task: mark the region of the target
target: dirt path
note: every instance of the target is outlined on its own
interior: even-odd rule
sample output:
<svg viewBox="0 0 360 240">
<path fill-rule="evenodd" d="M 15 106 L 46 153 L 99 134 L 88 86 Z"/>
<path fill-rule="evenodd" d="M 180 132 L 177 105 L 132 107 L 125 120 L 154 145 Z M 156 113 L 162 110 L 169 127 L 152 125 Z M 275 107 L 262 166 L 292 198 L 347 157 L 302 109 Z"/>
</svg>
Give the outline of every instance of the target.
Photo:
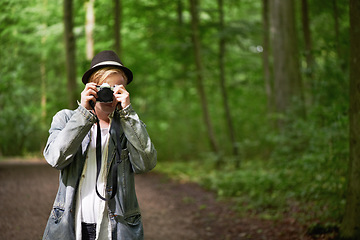
<svg viewBox="0 0 360 240">
<path fill-rule="evenodd" d="M 159 174 L 150 173 L 136 176 L 136 187 L 143 218 L 146 240 L 193 240 L 210 239 L 214 240 L 227 239 L 272 239 L 276 240 L 287 239 L 309 239 L 304 234 L 304 229 L 298 226 L 294 221 L 286 220 L 276 223 L 257 219 L 237 217 L 235 213 L 230 210 L 228 204 L 216 202 L 213 194 L 202 189 L 195 184 L 174 182 Z M 58 186 L 58 172 L 42 162 L 37 161 L 29 163 L 0 163 L 0 240 L 16 239 L 41 239 L 42 235 Z"/>
</svg>

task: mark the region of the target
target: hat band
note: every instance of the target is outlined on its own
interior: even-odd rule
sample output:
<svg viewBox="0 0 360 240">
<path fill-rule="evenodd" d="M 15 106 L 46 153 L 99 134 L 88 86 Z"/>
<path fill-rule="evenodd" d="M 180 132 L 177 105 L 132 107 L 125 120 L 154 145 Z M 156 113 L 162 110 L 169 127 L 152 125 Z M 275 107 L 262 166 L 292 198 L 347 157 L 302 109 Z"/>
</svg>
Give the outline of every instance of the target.
<svg viewBox="0 0 360 240">
<path fill-rule="evenodd" d="M 117 62 L 113 61 L 104 61 L 106 62 L 101 62 L 93 66 L 92 68 L 94 68 L 98 66 L 106 65 L 110 65 L 123 66 L 123 65 Z"/>
</svg>

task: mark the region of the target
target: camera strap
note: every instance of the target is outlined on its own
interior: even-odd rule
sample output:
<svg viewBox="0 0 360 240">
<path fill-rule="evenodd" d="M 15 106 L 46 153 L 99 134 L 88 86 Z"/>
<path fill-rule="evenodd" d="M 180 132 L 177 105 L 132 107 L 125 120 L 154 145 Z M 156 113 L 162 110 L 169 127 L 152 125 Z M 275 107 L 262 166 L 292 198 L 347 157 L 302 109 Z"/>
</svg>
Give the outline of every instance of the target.
<svg viewBox="0 0 360 240">
<path fill-rule="evenodd" d="M 117 189 L 117 183 L 118 167 L 122 160 L 121 157 L 121 153 L 123 148 L 125 148 L 126 144 L 125 134 L 123 132 L 120 137 L 120 131 L 119 120 L 117 114 L 114 114 L 114 117 L 112 123 L 111 128 L 114 127 L 117 142 L 116 143 L 116 160 L 114 164 L 112 166 L 112 192 L 110 198 L 103 197 L 99 192 L 97 187 L 98 177 L 99 177 L 102 163 L 102 159 L 101 146 L 102 146 L 101 139 L 101 132 L 99 120 L 96 114 L 94 104 L 91 100 L 91 105 L 94 111 L 96 118 L 97 127 L 96 150 L 96 161 L 97 169 L 95 187 L 96 192 L 99 198 L 105 201 L 107 201 L 111 199 L 116 195 Z"/>
</svg>

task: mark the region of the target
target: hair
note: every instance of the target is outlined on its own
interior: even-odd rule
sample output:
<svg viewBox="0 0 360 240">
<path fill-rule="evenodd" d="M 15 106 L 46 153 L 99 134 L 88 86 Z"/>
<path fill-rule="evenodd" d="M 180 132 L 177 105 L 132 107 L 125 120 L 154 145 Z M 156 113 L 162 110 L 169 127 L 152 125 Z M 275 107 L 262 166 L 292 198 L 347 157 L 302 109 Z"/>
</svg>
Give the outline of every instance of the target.
<svg viewBox="0 0 360 240">
<path fill-rule="evenodd" d="M 126 82 L 126 84 L 128 80 L 125 74 L 122 69 L 111 67 L 105 67 L 96 71 L 90 76 L 89 81 L 89 82 L 93 82 L 97 84 L 97 85 L 101 85 L 105 80 L 107 77 L 113 74 L 119 74 L 123 77 Z"/>
</svg>

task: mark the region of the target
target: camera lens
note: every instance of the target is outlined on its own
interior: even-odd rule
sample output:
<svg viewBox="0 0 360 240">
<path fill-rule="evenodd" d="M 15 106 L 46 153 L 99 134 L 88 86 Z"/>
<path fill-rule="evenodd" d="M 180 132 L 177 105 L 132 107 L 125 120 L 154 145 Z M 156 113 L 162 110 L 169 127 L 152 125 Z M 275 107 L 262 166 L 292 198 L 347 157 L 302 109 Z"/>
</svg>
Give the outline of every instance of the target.
<svg viewBox="0 0 360 240">
<path fill-rule="evenodd" d="M 99 91 L 98 91 L 97 95 L 98 95 L 97 101 L 102 102 L 112 102 L 113 100 L 113 91 L 109 88 L 103 88 Z"/>
</svg>

